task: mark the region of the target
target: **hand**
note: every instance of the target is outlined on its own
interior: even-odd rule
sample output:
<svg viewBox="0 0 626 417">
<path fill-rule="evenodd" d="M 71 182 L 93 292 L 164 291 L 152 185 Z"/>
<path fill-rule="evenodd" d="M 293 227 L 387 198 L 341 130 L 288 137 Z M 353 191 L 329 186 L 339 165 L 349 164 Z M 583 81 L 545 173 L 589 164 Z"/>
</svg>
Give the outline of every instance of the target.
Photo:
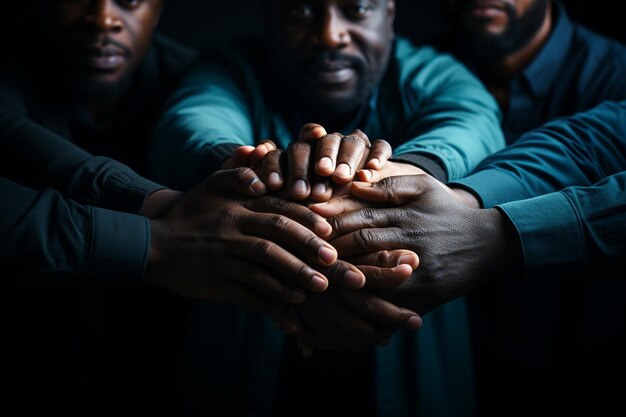
<svg viewBox="0 0 626 417">
<path fill-rule="evenodd" d="M 377 207 L 377 205 L 354 197 L 348 192 L 335 195 L 328 201 L 313 204 L 309 206 L 312 210 L 324 217 L 330 217 L 349 212 L 370 207 Z M 393 176 L 412 175 L 429 175 L 421 169 L 411 164 L 389 161 L 379 169 L 361 169 L 356 173 L 361 181 L 372 182 L 380 181 L 381 179 Z"/>
<path fill-rule="evenodd" d="M 285 326 L 279 322 L 278 326 L 294 337 L 304 346 L 305 357 L 310 355 L 312 349 L 354 351 L 360 351 L 372 348 L 377 345 L 384 345 L 395 332 L 400 329 L 416 330 L 422 325 L 422 319 L 415 312 L 397 306 L 364 290 L 355 291 L 332 287 L 322 294 L 311 294 L 304 303 L 294 306 L 296 312 L 302 323 L 298 326 Z"/>
<path fill-rule="evenodd" d="M 379 250 L 407 249 L 419 254 L 420 264 L 411 277 L 398 287 L 378 293 L 381 297 L 422 314 L 467 292 L 501 271 L 521 265 L 521 250 L 515 234 L 497 209 L 484 210 L 468 208 L 445 190 L 443 185 L 428 175 L 390 177 L 373 184 L 353 183 L 352 192 L 356 197 L 381 205 L 386 204 L 389 208 L 369 208 L 345 214 L 329 219 L 333 229 L 333 237 L 330 241 L 338 251 L 341 257 L 357 263 Z"/>
<path fill-rule="evenodd" d="M 301 303 L 305 297 L 304 289 L 316 292 L 325 291 L 329 278 L 348 287 L 359 288 L 364 284 L 364 276 L 356 267 L 337 260 L 337 252 L 319 236 L 329 236 L 331 229 L 325 220 L 301 205 L 268 196 L 253 198 L 237 198 L 232 192 L 254 195 L 264 194 L 265 188 L 250 169 L 237 169 L 230 171 L 218 171 L 203 183 L 182 196 L 162 217 L 151 221 L 152 238 L 150 256 L 145 275 L 146 280 L 170 289 L 182 295 L 225 303 L 238 303 L 255 310 L 272 314 L 282 309 L 281 303 Z"/>
</svg>

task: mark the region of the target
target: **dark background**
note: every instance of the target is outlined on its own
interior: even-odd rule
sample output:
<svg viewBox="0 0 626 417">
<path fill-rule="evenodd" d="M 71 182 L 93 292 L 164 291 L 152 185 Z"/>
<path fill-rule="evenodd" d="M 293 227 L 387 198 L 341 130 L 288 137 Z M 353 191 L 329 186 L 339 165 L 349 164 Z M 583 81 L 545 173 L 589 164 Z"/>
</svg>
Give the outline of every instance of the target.
<svg viewBox="0 0 626 417">
<path fill-rule="evenodd" d="M 262 29 L 261 0 L 236 0 L 226 1 L 204 0 L 168 0 L 159 30 L 178 40 L 195 47 L 202 47 L 209 40 L 214 41 L 252 33 L 258 33 Z M 623 0 L 562 0 L 573 19 L 596 31 L 626 43 L 626 26 L 623 15 L 620 10 L 623 6 Z M 397 0 L 396 29 L 398 33 L 419 41 L 437 34 L 446 28 L 439 13 L 438 0 Z M 34 0 L 10 1 L 1 7 L 2 24 L 0 26 L 0 35 L 5 42 L 11 42 L 13 38 L 12 32 L 29 18 L 28 7 Z"/>
<path fill-rule="evenodd" d="M 208 39 L 217 40 L 250 33 L 257 33 L 262 29 L 261 0 L 210 1 L 206 0 L 170 0 L 166 6 L 166 10 L 159 29 L 174 38 L 196 47 L 201 47 Z M 626 25 L 620 9 L 623 5 L 623 0 L 564 0 L 563 2 L 573 19 L 592 29 L 626 43 Z M 445 28 L 439 12 L 438 0 L 396 0 L 397 6 L 396 29 L 398 33 L 419 41 L 437 34 Z"/>
</svg>

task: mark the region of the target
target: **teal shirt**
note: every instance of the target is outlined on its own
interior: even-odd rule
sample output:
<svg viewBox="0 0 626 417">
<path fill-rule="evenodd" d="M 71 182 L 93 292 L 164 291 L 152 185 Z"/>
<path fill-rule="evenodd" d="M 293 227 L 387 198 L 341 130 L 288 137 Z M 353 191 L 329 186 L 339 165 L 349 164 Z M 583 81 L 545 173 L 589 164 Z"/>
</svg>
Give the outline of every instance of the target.
<svg viewBox="0 0 626 417">
<path fill-rule="evenodd" d="M 484 157 L 504 147 L 505 142 L 500 127 L 500 113 L 496 102 L 475 77 L 449 55 L 439 53 L 427 46 L 417 47 L 400 37 L 395 43 L 388 69 L 376 92 L 353 125 L 347 126 L 343 134 L 358 126 L 372 139 L 384 138 L 392 144 L 395 158 L 420 164 L 430 172 L 439 166 L 445 179 L 458 179 L 472 171 Z M 265 79 L 265 70 L 256 49 L 241 53 L 233 51 L 215 51 L 201 59 L 170 98 L 156 131 L 150 152 L 150 164 L 156 178 L 173 187 L 185 189 L 198 183 L 214 170 L 240 145 L 253 145 L 263 139 L 273 139 L 283 149 L 297 136 L 297 119 L 292 109 L 285 108 Z M 424 317 L 424 325 L 419 332 L 398 332 L 387 347 L 376 349 L 376 390 L 378 411 L 380 416 L 458 416 L 473 415 L 475 409 L 469 332 L 463 297 L 432 311 Z M 238 408 L 241 414 L 269 415 L 278 375 L 283 334 L 273 329 L 268 319 L 235 307 L 198 302 L 194 308 L 185 375 L 208 392 L 205 403 L 195 405 L 204 412 L 219 414 L 220 410 Z M 208 329 L 221 329 L 226 322 L 233 324 L 216 333 Z M 221 322 L 212 326 L 217 316 Z"/>
<path fill-rule="evenodd" d="M 427 46 L 417 47 L 400 37 L 395 44 L 387 71 L 375 95 L 362 113 L 362 119 L 343 130 L 346 135 L 356 126 L 373 139 L 383 138 L 390 142 L 394 150 L 394 157 L 409 161 L 434 160 L 445 172 L 444 179 L 455 180 L 469 174 L 484 157 L 504 147 L 505 143 L 500 126 L 501 115 L 496 102 L 477 79 L 450 55 L 440 53 Z M 163 115 L 158 124 L 150 152 L 150 166 L 157 179 L 177 188 L 188 188 L 198 183 L 214 170 L 240 145 L 253 145 L 264 139 L 272 139 L 284 150 L 296 136 L 299 126 L 294 126 L 293 109 L 287 109 L 265 80 L 265 69 L 260 63 L 264 62 L 257 48 L 251 52 L 215 51 L 199 61 L 183 80 L 176 92 L 170 97 Z M 430 172 L 429 166 L 421 166 Z"/>
<path fill-rule="evenodd" d="M 626 101 L 617 102 L 607 101 L 586 112 L 581 112 L 572 116 L 558 119 L 524 135 L 514 144 L 488 158 L 480 164 L 475 173 L 456 183 L 474 191 L 481 199 L 484 207 L 500 206 L 517 228 L 523 248 L 525 264 L 529 269 L 554 265 L 578 265 L 592 261 L 615 259 L 626 254 L 626 213 L 624 209 L 626 198 Z"/>
</svg>

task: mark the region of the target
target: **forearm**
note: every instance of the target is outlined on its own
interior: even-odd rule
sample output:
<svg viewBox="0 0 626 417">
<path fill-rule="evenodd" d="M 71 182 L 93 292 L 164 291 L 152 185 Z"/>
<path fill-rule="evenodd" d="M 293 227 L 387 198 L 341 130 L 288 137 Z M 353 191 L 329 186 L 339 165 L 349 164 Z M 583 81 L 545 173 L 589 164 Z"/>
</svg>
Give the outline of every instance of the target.
<svg viewBox="0 0 626 417">
<path fill-rule="evenodd" d="M 3 265 L 53 280 L 59 274 L 85 279 L 104 280 L 118 279 L 135 281 L 142 277 L 149 251 L 150 234 L 148 221 L 144 217 L 81 205 L 65 199 L 58 193 L 52 190 L 36 191 L 0 177 L 0 189 L 7 198 L 0 208 L 0 227 L 2 234 L 0 245 L 0 255 Z M 12 283 L 12 285 L 31 285 L 31 283 Z"/>
<path fill-rule="evenodd" d="M 626 199 L 626 171 L 612 176 L 590 187 L 570 187 L 558 193 L 553 193 L 530 199 L 503 204 L 500 207 L 516 227 L 521 240 L 526 268 L 532 268 L 553 265 L 573 266 L 587 264 L 594 262 L 617 261 L 626 255 L 626 233 L 623 227 L 626 222 L 626 211 L 623 206 Z"/>
<path fill-rule="evenodd" d="M 551 122 L 539 129 L 529 132 L 512 145 L 486 159 L 473 174 L 456 182 L 471 190 L 481 198 L 484 207 L 492 207 L 497 204 L 529 198 L 558 191 L 571 185 L 589 186 L 601 180 L 608 175 L 620 172 L 626 167 L 626 102 L 617 103 L 607 102 L 592 110 Z"/>
<path fill-rule="evenodd" d="M 252 115 L 249 113 L 247 100 L 235 75 L 240 69 L 233 69 L 225 63 L 216 63 L 206 59 L 197 64 L 183 80 L 182 84 L 165 104 L 166 110 L 157 124 L 149 153 L 150 167 L 156 179 L 176 189 L 187 190 L 201 182 L 213 172 L 241 145 L 254 145 L 254 132 L 251 126 Z"/>
<path fill-rule="evenodd" d="M 161 186 L 140 176 L 126 166 L 108 158 L 93 156 L 50 130 L 32 121 L 5 108 L 0 107 L 0 139 L 3 151 L 0 156 L 1 174 L 5 176 L 35 189 L 54 188 L 66 197 L 84 204 L 116 210 L 137 213 L 146 196 Z"/>
</svg>

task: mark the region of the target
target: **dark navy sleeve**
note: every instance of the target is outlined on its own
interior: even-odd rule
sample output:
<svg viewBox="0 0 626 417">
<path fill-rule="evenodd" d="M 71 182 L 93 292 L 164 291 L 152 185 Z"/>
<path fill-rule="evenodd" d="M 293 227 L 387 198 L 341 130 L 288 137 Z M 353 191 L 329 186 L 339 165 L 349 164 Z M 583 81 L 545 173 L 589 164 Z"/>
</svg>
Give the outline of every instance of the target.
<svg viewBox="0 0 626 417">
<path fill-rule="evenodd" d="M 0 175 L 35 189 L 52 188 L 59 191 L 66 197 L 88 205 L 134 213 L 138 212 L 146 196 L 156 190 L 164 187 L 140 176 L 128 167 L 109 158 L 94 156 L 16 111 L 0 102 Z"/>
<path fill-rule="evenodd" d="M 626 169 L 626 101 L 616 102 L 607 101 L 591 110 L 565 118 L 560 118 L 524 135 L 514 144 L 485 159 L 477 168 L 473 174 L 454 183 L 474 192 L 480 198 L 483 207 L 492 207 L 498 204 L 533 197 L 560 190 L 570 186 L 590 186 L 610 175 L 618 173 Z"/>
<path fill-rule="evenodd" d="M 64 198 L 58 192 L 48 189 L 36 191 L 0 176 L 0 195 L 2 199 L 0 206 L 0 262 L 5 270 L 18 269 L 28 276 L 48 277 L 53 284 L 55 277 L 71 276 L 83 279 L 108 280 L 114 277 L 118 279 L 137 280 L 142 277 L 149 254 L 150 230 L 148 219 L 141 216 L 82 205 Z M 27 282 L 11 282 L 7 285 L 29 286 L 42 284 Z"/>
</svg>

